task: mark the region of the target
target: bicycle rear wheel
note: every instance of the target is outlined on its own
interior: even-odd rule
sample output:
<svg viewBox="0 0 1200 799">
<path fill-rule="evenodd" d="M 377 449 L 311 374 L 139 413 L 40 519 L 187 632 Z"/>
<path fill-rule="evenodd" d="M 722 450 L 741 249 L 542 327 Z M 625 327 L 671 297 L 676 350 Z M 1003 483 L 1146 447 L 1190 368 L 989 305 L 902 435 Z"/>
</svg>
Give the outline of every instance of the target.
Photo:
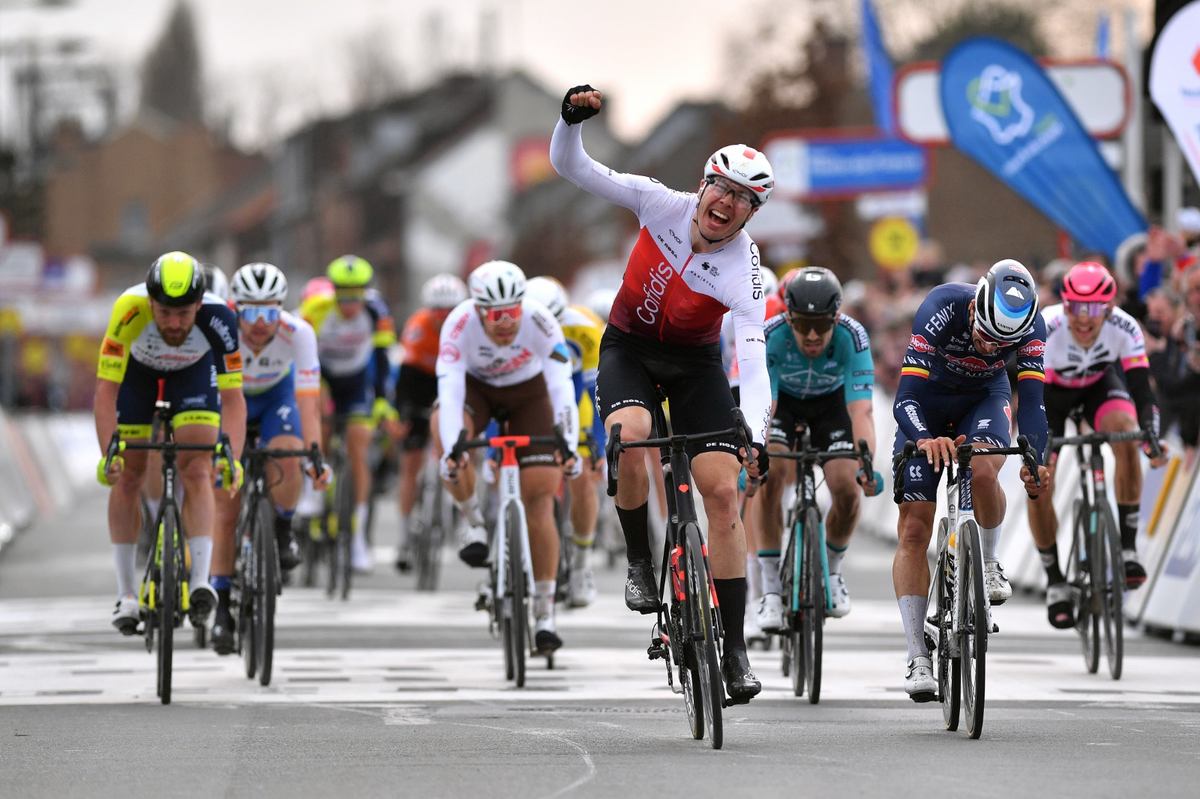
<svg viewBox="0 0 1200 799">
<path fill-rule="evenodd" d="M 259 684 L 269 686 L 272 673 L 275 625 L 274 620 L 279 584 L 277 543 L 274 534 L 274 514 L 270 499 L 264 496 L 259 498 L 254 513 L 256 531 L 253 538 L 255 551 L 256 585 L 254 596 L 254 625 L 255 629 L 254 646 L 257 655 Z"/>
<path fill-rule="evenodd" d="M 804 561 L 802 581 L 802 627 L 804 647 L 805 675 L 809 704 L 818 704 L 820 696 L 823 652 L 823 628 L 826 609 L 827 594 L 821 551 L 820 520 L 816 508 L 809 508 L 804 515 Z"/>
<path fill-rule="evenodd" d="M 511 657 L 512 678 L 517 687 L 524 687 L 526 670 L 528 603 L 521 538 L 520 518 L 517 506 L 511 502 L 505 509 L 504 526 L 504 540 L 507 551 L 506 564 L 506 577 L 508 588 L 503 626 L 505 646 Z"/>
<path fill-rule="evenodd" d="M 723 743 L 723 731 L 721 711 L 724 701 L 724 687 L 720 671 L 712 597 L 713 591 L 711 579 L 704 556 L 703 543 L 698 526 L 693 522 L 685 526 L 687 557 L 687 602 L 691 606 L 689 623 L 695 627 L 690 631 L 691 645 L 696 667 L 693 673 L 699 683 L 699 698 L 702 703 L 695 716 L 701 717 L 713 749 L 720 749 Z"/>
<path fill-rule="evenodd" d="M 351 545 L 354 534 L 355 487 L 352 469 L 347 457 L 342 462 L 342 471 L 337 477 L 334 506 L 337 518 L 337 535 L 334 541 L 334 550 L 331 562 L 330 595 L 336 593 L 336 586 L 340 583 L 342 600 L 348 599 L 352 576 Z"/>
<path fill-rule="evenodd" d="M 1100 592 L 1100 601 L 1106 658 L 1112 680 L 1120 679 L 1123 667 L 1123 594 L 1125 586 L 1124 566 L 1119 532 L 1109 504 L 1106 500 L 1101 506 L 1100 525 L 1097 531 L 1096 544 L 1097 557 L 1094 566 L 1094 582 Z"/>
<path fill-rule="evenodd" d="M 1090 531 L 1091 508 L 1077 499 L 1074 505 L 1074 536 L 1071 554 L 1068 561 L 1068 580 L 1075 590 L 1076 630 L 1079 634 L 1082 653 L 1087 671 L 1093 674 L 1097 672 L 1100 658 L 1100 610 L 1095 605 L 1096 591 L 1091 565 L 1093 558 Z"/>
<path fill-rule="evenodd" d="M 158 602 L 158 694 L 163 705 L 169 704 L 171 700 L 173 656 L 173 635 L 181 585 L 179 578 L 178 521 L 174 507 L 170 507 L 163 513 L 160 534 L 162 538 L 161 555 L 161 566 Z"/>
<path fill-rule="evenodd" d="M 948 519 L 944 517 L 939 520 L 937 531 L 938 554 L 931 580 L 931 589 L 926 613 L 933 613 L 937 623 L 937 637 L 931 650 L 935 661 L 939 699 L 942 705 L 945 727 L 949 731 L 957 730 L 959 722 L 961 695 L 960 659 L 951 656 L 949 650 L 952 634 L 953 576 L 950 572 L 948 546 Z"/>
<path fill-rule="evenodd" d="M 806 681 L 804 661 L 803 644 L 800 634 L 800 606 L 797 591 L 799 587 L 797 552 L 797 540 L 801 537 L 798 525 L 792 523 L 788 543 L 780 562 L 782 596 L 785 604 L 785 631 L 782 636 L 782 665 L 783 677 L 791 676 L 794 695 L 801 697 L 804 693 Z"/>
<path fill-rule="evenodd" d="M 444 536 L 445 515 L 444 510 L 444 494 L 437 476 L 426 473 L 422 478 L 424 482 L 421 493 L 421 503 L 420 526 L 416 540 L 416 549 L 417 589 L 424 591 L 435 591 L 439 577 Z"/>
<path fill-rule="evenodd" d="M 964 560 L 958 566 L 963 570 L 963 596 L 958 598 L 962 628 L 960 632 L 960 646 L 963 704 L 968 736 L 974 740 L 980 737 L 984 721 L 986 661 L 988 626 L 988 610 L 984 582 L 980 537 L 977 524 L 969 519 L 959 530 L 964 537 Z"/>
</svg>

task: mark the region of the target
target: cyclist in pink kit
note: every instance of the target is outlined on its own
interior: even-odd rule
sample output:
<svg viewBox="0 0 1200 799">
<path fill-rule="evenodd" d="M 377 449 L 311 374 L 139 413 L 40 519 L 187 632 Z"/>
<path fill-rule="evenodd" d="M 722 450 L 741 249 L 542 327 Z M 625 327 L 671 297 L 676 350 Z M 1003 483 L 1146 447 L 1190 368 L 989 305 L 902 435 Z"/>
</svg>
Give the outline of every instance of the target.
<svg viewBox="0 0 1200 799">
<path fill-rule="evenodd" d="M 743 630 L 746 595 L 744 531 L 737 510 L 737 478 L 744 458 L 750 477 L 763 478 L 767 473 L 766 433 L 770 418 L 770 385 L 766 367 L 763 325 L 765 304 L 758 248 L 742 228 L 771 194 L 774 176 L 764 154 L 744 145 L 728 145 L 712 155 L 705 166 L 699 188 L 694 194 L 671 190 L 652 178 L 618 173 L 590 158 L 583 148 L 581 122 L 600 112 L 602 95 L 587 85 L 568 90 L 551 143 L 551 162 L 559 173 L 594 195 L 632 210 L 638 217 L 641 230 L 626 267 L 601 345 L 596 397 L 598 411 L 607 429 L 620 422 L 623 440 L 645 440 L 651 436 L 651 410 L 659 386 L 669 399 L 674 434 L 703 433 L 730 428 L 735 404 L 722 364 L 719 345 L 722 317 L 728 310 L 732 314 L 741 378 L 740 407 L 751 428 L 754 453 L 743 453 L 733 439 L 689 447 L 695 486 L 703 498 L 709 525 L 709 554 L 724 631 L 723 674 L 731 702 L 746 702 L 762 689 L 748 662 Z M 656 613 L 658 599 L 648 535 L 648 475 L 644 456 L 637 452 L 619 456 L 616 504 L 630 557 L 625 602 L 632 611 Z"/>
</svg>

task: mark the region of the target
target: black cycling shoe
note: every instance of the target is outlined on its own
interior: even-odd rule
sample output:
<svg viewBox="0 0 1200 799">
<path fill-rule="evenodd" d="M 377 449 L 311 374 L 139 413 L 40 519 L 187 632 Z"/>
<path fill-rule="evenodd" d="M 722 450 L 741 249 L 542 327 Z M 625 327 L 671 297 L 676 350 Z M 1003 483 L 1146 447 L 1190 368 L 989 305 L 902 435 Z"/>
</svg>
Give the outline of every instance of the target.
<svg viewBox="0 0 1200 799">
<path fill-rule="evenodd" d="M 728 704 L 744 704 L 761 692 L 762 686 L 752 671 L 748 659 L 747 651 L 743 648 L 727 650 L 723 658 L 722 671 L 728 696 Z"/>
<path fill-rule="evenodd" d="M 231 654 L 236 650 L 236 633 L 234 620 L 229 610 L 225 608 L 218 608 L 210 634 L 212 647 L 216 654 L 223 656 Z"/>
<path fill-rule="evenodd" d="M 276 517 L 275 530 L 280 566 L 285 571 L 290 571 L 298 566 L 302 560 L 298 545 L 294 538 L 291 527 L 291 520 Z"/>
<path fill-rule="evenodd" d="M 543 655 L 554 652 L 562 646 L 563 642 L 556 632 L 551 630 L 538 630 L 535 635 L 535 646 L 538 654 Z"/>
<path fill-rule="evenodd" d="M 657 588 L 653 566 L 649 560 L 638 560 L 629 562 L 625 590 L 625 603 L 630 610 L 644 614 L 656 613 L 659 608 L 659 602 L 657 596 Z"/>
<path fill-rule="evenodd" d="M 1141 587 L 1148 577 L 1144 567 L 1137 558 L 1136 553 L 1127 550 L 1124 555 L 1125 577 L 1126 586 L 1127 590 L 1135 590 Z"/>
<path fill-rule="evenodd" d="M 401 574 L 408 574 L 413 570 L 414 564 L 414 559 L 411 551 L 408 546 L 398 548 L 394 565 L 397 572 Z"/>
</svg>

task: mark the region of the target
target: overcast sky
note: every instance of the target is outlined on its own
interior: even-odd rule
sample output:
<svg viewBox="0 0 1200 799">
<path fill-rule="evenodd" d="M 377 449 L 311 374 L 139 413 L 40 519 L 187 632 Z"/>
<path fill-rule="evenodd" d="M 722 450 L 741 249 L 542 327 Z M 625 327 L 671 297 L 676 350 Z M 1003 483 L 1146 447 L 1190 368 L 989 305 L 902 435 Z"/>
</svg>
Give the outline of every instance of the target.
<svg viewBox="0 0 1200 799">
<path fill-rule="evenodd" d="M 617 133 L 631 141 L 641 136 L 679 99 L 735 99 L 741 76 L 728 42 L 756 47 L 755 33 L 767 19 L 798 30 L 806 24 L 813 0 L 399 0 L 193 0 L 212 104 L 235 109 L 236 135 L 243 141 L 255 139 L 268 116 L 276 134 L 285 133 L 315 114 L 340 112 L 350 104 L 349 65 L 353 45 L 371 34 L 385 40 L 409 86 L 423 84 L 439 66 L 479 66 L 486 38 L 502 68 L 521 65 L 555 93 L 585 81 L 610 93 L 610 121 Z M 22 37 L 89 37 L 99 58 L 123 66 L 130 76 L 160 31 L 175 0 L 77 0 L 74 7 L 58 10 L 21 9 L 30 0 L 0 0 L 0 45 Z M 889 42 L 921 31 L 910 12 L 913 0 L 876 0 Z M 1089 0 L 1087 7 L 1150 7 L 1152 0 Z M 0 113 L 6 114 L 0 130 L 9 133 L 11 88 L 0 85 Z M 840 10 L 856 30 L 860 0 L 844 0 Z M 1094 28 L 1094 19 L 1080 20 L 1077 7 L 1073 15 L 1075 30 Z M 429 21 L 440 14 L 440 27 Z M 899 22 L 889 25 L 889 13 Z"/>
</svg>

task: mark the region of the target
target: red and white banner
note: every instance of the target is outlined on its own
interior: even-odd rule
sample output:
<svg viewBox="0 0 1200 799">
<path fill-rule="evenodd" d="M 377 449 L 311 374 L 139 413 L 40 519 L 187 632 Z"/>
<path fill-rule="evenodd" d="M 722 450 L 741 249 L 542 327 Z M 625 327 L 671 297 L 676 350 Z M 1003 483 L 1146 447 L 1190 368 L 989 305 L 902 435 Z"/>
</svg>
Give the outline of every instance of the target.
<svg viewBox="0 0 1200 799">
<path fill-rule="evenodd" d="M 1152 56 L 1150 70 L 1150 92 L 1153 100 L 1168 123 L 1186 158 L 1196 179 L 1200 182 L 1200 0 L 1194 0 L 1174 14 L 1162 30 Z"/>
</svg>

